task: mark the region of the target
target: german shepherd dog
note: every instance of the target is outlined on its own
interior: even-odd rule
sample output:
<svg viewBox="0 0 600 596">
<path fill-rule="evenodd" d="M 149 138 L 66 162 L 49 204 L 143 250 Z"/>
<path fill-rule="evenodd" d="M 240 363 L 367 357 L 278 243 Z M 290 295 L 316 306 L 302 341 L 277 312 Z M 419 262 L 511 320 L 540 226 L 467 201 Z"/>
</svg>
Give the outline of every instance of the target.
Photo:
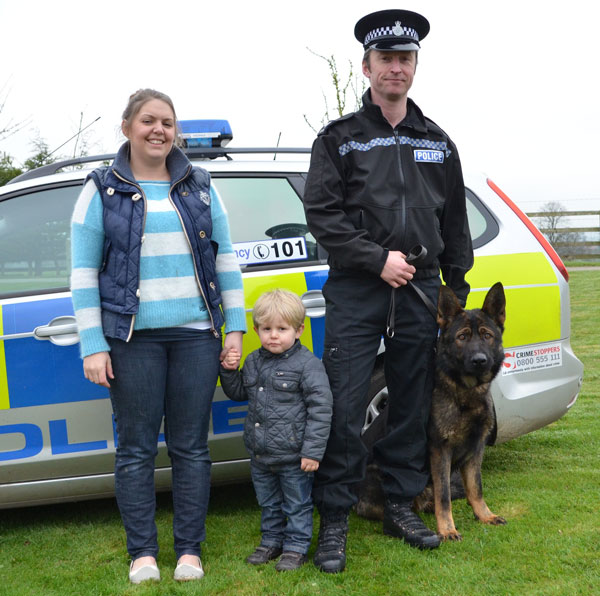
<svg viewBox="0 0 600 596">
<path fill-rule="evenodd" d="M 503 518 L 491 512 L 483 499 L 481 476 L 481 467 L 485 445 L 494 442 L 496 429 L 495 411 L 490 392 L 490 384 L 501 368 L 504 357 L 502 340 L 505 318 L 505 298 L 502 284 L 498 282 L 488 291 L 481 309 L 464 310 L 453 292 L 447 285 L 440 288 L 437 319 L 440 330 L 436 358 L 435 381 L 428 430 L 429 460 L 432 484 L 413 502 L 416 511 L 435 511 L 438 535 L 444 540 L 462 540 L 452 518 L 451 499 L 465 496 L 473 509 L 476 518 L 484 523 L 498 525 L 507 523 Z M 384 494 L 381 489 L 379 473 L 375 464 L 370 464 L 367 471 L 367 478 L 358 490 L 359 501 L 356 507 L 357 514 L 373 519 L 382 519 Z M 463 487 L 458 476 L 455 471 L 460 471 Z"/>
</svg>

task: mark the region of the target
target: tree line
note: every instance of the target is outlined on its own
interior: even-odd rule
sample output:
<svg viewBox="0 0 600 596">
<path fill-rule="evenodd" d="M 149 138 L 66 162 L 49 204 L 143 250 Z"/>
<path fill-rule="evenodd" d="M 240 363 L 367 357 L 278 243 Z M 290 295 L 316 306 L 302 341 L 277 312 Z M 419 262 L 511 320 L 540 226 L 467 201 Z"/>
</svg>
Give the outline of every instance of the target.
<svg viewBox="0 0 600 596">
<path fill-rule="evenodd" d="M 0 152 L 0 186 L 4 185 L 17 176 L 27 171 L 64 159 L 64 156 L 52 151 L 46 142 L 38 132 L 31 143 L 32 149 L 32 155 L 24 161 L 22 165 L 17 165 L 13 156 L 4 151 Z M 18 121 L 6 116 L 5 106 L 9 95 L 5 83 L 0 90 L 0 143 L 23 129 L 31 123 L 28 119 Z M 88 155 L 89 139 L 82 126 L 83 116 L 83 111 L 80 115 L 79 129 L 75 136 L 75 143 L 72 157 L 80 157 Z"/>
<path fill-rule="evenodd" d="M 320 126 L 324 126 L 330 120 L 341 116 L 346 113 L 346 108 L 349 103 L 351 112 L 360 108 L 362 95 L 366 88 L 364 80 L 360 80 L 351 61 L 348 61 L 348 69 L 344 73 L 337 65 L 334 55 L 324 56 L 308 48 L 306 49 L 324 62 L 328 69 L 330 88 L 322 92 L 325 109 L 320 118 Z M 580 231 L 572 231 L 563 226 L 568 213 L 560 202 L 550 201 L 543 205 L 535 217 L 541 230 L 558 252 L 564 254 L 583 240 Z M 39 135 L 32 142 L 33 154 L 26 160 L 21 167 L 14 164 L 14 158 L 5 152 L 0 153 L 0 187 L 22 173 L 55 162 L 63 157 L 50 150 L 49 146 Z M 0 91 L 0 142 L 27 126 L 27 121 L 16 122 L 2 118 L 7 96 L 4 86 Z M 72 157 L 88 156 L 88 138 L 82 133 L 83 111 L 80 115 L 79 128 Z M 305 113 L 304 120 L 315 133 L 318 129 L 311 122 Z"/>
</svg>

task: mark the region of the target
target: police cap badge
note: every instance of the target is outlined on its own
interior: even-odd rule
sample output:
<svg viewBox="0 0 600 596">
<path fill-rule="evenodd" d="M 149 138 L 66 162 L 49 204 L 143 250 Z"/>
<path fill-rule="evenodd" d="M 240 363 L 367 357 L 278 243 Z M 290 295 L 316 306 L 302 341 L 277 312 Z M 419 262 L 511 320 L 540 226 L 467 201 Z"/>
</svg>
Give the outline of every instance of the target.
<svg viewBox="0 0 600 596">
<path fill-rule="evenodd" d="M 362 43 L 365 50 L 369 48 L 382 51 L 400 51 L 419 50 L 421 41 L 429 33 L 430 25 L 427 19 L 418 13 L 406 10 L 393 9 L 375 12 L 367 15 L 359 20 L 355 26 L 354 33 L 357 40 Z"/>
</svg>

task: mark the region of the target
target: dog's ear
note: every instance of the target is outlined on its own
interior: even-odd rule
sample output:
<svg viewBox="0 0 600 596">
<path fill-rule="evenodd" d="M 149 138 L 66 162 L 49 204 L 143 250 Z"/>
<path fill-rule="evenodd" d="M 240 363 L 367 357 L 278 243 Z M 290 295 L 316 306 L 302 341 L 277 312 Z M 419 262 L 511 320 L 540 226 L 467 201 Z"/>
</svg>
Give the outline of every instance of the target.
<svg viewBox="0 0 600 596">
<path fill-rule="evenodd" d="M 501 282 L 496 282 L 490 289 L 486 295 L 482 309 L 482 311 L 491 317 L 502 330 L 504 329 L 504 324 L 506 317 L 506 313 L 505 309 L 506 303 L 503 286 Z"/>
<path fill-rule="evenodd" d="M 438 297 L 437 320 L 440 329 L 444 330 L 452 318 L 454 318 L 457 314 L 463 310 L 461 305 L 452 289 L 447 286 L 443 285 L 440 288 Z"/>
</svg>

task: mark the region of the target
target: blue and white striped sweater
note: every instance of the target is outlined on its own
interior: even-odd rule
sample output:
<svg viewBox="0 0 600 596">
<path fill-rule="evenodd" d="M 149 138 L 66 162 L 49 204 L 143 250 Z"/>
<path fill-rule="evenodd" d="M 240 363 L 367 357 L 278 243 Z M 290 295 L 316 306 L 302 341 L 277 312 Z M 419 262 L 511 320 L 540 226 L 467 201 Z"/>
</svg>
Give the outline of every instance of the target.
<svg viewBox="0 0 600 596">
<path fill-rule="evenodd" d="M 140 305 L 133 329 L 160 328 L 202 323 L 209 327 L 209 315 L 199 290 L 195 275 L 192 255 L 178 215 L 168 197 L 170 182 L 140 182 L 147 200 L 147 211 L 140 263 Z M 82 357 L 109 349 L 102 330 L 98 277 L 104 245 L 103 210 L 101 197 L 94 183 L 91 179 L 83 189 L 76 204 L 72 220 L 72 265 L 71 286 L 75 313 L 79 329 Z M 225 319 L 225 332 L 246 330 L 242 279 L 230 238 L 226 211 L 215 190 L 211 186 L 211 215 L 213 227 L 212 239 L 219 245 L 216 261 L 217 277 L 222 296 Z"/>
</svg>

